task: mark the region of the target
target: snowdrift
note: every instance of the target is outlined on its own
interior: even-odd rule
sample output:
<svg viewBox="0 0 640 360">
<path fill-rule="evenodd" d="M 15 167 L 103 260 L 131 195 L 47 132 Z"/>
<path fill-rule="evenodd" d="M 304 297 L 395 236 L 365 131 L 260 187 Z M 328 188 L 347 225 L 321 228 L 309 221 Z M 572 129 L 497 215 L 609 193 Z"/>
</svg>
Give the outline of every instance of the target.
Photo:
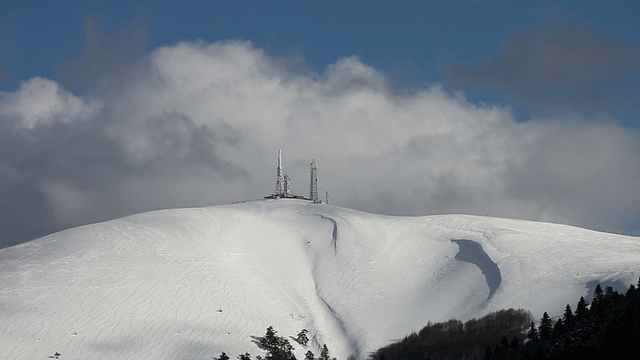
<svg viewBox="0 0 640 360">
<path fill-rule="evenodd" d="M 636 282 L 640 273 L 640 239 L 553 224 L 463 215 L 412 217 L 388 217 L 296 200 L 273 200 L 203 208 L 169 210 L 146 213 L 67 230 L 0 251 L 0 357 L 8 359 L 45 358 L 59 351 L 61 359 L 211 359 L 224 351 L 233 358 L 240 353 L 263 354 L 255 342 L 272 325 L 281 336 L 294 336 L 303 328 L 309 329 L 310 342 L 306 349 L 291 340 L 300 359 L 308 349 L 319 355 L 319 348 L 326 343 L 333 358 L 346 359 L 350 354 L 362 359 L 371 352 L 425 325 L 427 321 L 443 321 L 453 317 L 464 320 L 504 308 L 527 308 L 538 318 L 544 310 L 559 316 L 568 302 L 573 306 L 581 295 L 589 299 L 596 282 L 624 287 Z"/>
</svg>

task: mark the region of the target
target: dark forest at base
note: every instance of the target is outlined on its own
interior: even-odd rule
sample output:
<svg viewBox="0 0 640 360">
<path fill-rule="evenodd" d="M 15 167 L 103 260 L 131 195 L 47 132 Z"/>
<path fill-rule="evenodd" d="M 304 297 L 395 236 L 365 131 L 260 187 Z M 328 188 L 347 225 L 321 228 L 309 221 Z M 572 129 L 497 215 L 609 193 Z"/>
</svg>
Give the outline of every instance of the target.
<svg viewBox="0 0 640 360">
<path fill-rule="evenodd" d="M 410 334 L 401 341 L 380 349 L 371 357 L 375 360 L 456 360 L 460 359 L 499 360 L 577 359 L 585 360 L 594 359 L 640 359 L 640 279 L 637 286 L 631 285 L 625 293 L 620 293 L 609 286 L 604 289 L 599 285 L 595 288 L 591 305 L 581 296 L 574 312 L 570 305 L 566 306 L 564 314 L 554 321 L 545 311 L 537 327 L 533 320 L 523 327 L 523 322 L 529 313 L 523 310 L 502 310 L 477 320 L 473 319 L 464 323 L 454 319 L 444 323 L 429 324 L 417 333 Z"/>
</svg>

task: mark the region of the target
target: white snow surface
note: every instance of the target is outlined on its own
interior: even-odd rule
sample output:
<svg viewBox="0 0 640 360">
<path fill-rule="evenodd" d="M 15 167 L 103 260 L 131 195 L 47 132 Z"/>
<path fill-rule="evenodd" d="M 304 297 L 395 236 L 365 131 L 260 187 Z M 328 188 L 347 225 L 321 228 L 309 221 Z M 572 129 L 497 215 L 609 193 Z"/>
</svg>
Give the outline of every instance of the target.
<svg viewBox="0 0 640 360">
<path fill-rule="evenodd" d="M 254 342 L 272 325 L 281 336 L 294 336 L 303 328 L 309 329 L 310 343 L 306 349 L 290 339 L 300 360 L 309 349 L 318 355 L 321 344 L 327 344 L 333 358 L 345 359 L 351 354 L 362 360 L 372 351 L 423 327 L 428 321 L 464 320 L 504 308 L 528 308 L 538 319 L 545 310 L 558 316 L 567 304 L 574 306 L 581 295 L 590 300 L 589 285 L 599 281 L 627 286 L 636 282 L 640 273 L 640 238 L 597 232 L 564 225 L 464 215 L 397 217 L 375 215 L 338 207 L 297 200 L 271 200 L 212 207 L 155 211 L 67 230 L 0 251 L 0 359 L 45 359 L 58 351 L 63 359 L 212 359 L 224 351 L 233 359 L 244 352 L 265 356 Z"/>
</svg>

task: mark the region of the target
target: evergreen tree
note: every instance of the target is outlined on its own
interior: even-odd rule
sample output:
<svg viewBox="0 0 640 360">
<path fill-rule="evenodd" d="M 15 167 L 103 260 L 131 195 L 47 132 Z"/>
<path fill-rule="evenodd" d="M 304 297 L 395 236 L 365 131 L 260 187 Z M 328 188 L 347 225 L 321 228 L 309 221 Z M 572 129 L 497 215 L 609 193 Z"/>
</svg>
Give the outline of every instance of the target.
<svg viewBox="0 0 640 360">
<path fill-rule="evenodd" d="M 230 360 L 229 356 L 224 352 L 222 352 L 218 359 L 221 360 Z"/>
<path fill-rule="evenodd" d="M 616 290 L 611 286 L 607 286 L 605 290 L 605 297 L 609 299 L 613 298 L 614 297 L 618 294 Z"/>
<path fill-rule="evenodd" d="M 562 319 L 558 319 L 554 325 L 552 332 L 552 339 L 556 342 L 562 337 L 565 331 L 565 328 L 564 323 Z"/>
<path fill-rule="evenodd" d="M 539 339 L 539 334 L 534 322 L 531 322 L 529 330 L 527 336 L 530 342 L 537 342 Z"/>
<path fill-rule="evenodd" d="M 260 346 L 267 351 L 265 359 L 270 360 L 295 360 L 296 358 L 293 352 L 294 349 L 286 338 L 282 337 L 276 335 L 277 331 L 274 330 L 272 326 L 269 326 L 265 335 L 260 341 Z"/>
<path fill-rule="evenodd" d="M 583 321 L 587 318 L 588 312 L 587 305 L 588 305 L 584 297 L 580 297 L 580 299 L 577 305 L 575 317 L 577 322 L 579 322 Z"/>
<path fill-rule="evenodd" d="M 604 298 L 604 293 L 599 283 L 594 290 L 593 302 L 602 301 Z"/>
<path fill-rule="evenodd" d="M 239 360 L 251 360 L 251 357 L 249 353 L 247 352 L 248 353 L 238 355 L 237 358 Z"/>
<path fill-rule="evenodd" d="M 309 349 L 305 355 L 305 360 L 314 360 L 314 355 Z"/>
<path fill-rule="evenodd" d="M 330 360 L 330 357 L 328 348 L 326 344 L 324 344 L 321 351 L 320 358 L 318 359 L 323 360 Z"/>
<path fill-rule="evenodd" d="M 543 316 L 540 322 L 539 331 L 539 335 L 541 340 L 546 341 L 551 339 L 552 329 L 552 321 L 547 312 L 544 312 Z"/>
<path fill-rule="evenodd" d="M 307 329 L 303 329 L 297 334 L 296 341 L 296 342 L 302 345 L 302 346 L 306 346 L 307 345 L 309 340 L 307 335 L 308 331 Z"/>
<path fill-rule="evenodd" d="M 634 285 L 630 285 L 630 286 L 625 295 L 628 299 L 632 299 L 636 290 L 636 287 Z"/>
<path fill-rule="evenodd" d="M 261 338 L 260 343 L 261 347 L 264 349 L 268 349 L 274 347 L 276 347 L 278 342 L 277 331 L 275 331 L 271 325 L 267 329 L 265 336 Z"/>
<path fill-rule="evenodd" d="M 564 314 L 564 323 L 569 329 L 573 324 L 574 316 L 572 310 L 572 309 L 569 304 L 567 304 Z"/>
<path fill-rule="evenodd" d="M 296 358 L 293 352 L 294 348 L 290 344 L 285 338 L 279 337 L 279 341 L 277 346 L 269 350 L 266 357 L 267 360 L 295 360 Z"/>
</svg>

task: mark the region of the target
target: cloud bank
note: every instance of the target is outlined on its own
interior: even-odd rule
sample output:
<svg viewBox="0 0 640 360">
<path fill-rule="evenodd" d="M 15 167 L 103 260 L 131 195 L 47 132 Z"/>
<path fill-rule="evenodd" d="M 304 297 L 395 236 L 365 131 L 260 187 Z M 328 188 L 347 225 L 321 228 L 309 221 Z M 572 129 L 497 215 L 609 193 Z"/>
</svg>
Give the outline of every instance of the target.
<svg viewBox="0 0 640 360">
<path fill-rule="evenodd" d="M 385 75 L 355 57 L 341 58 L 318 74 L 288 65 L 288 59 L 271 56 L 248 42 L 228 41 L 215 43 L 185 42 L 155 49 L 135 64 L 135 69 L 117 82 L 117 91 L 73 93 L 56 81 L 40 78 L 27 79 L 16 91 L 0 94 L 0 198 L 9 200 L 0 208 L 1 245 L 6 246 L 64 228 L 154 209 L 218 204 L 257 199 L 274 192 L 276 151 L 283 148 L 285 171 L 292 175 L 294 193 L 308 195 L 310 157 L 318 159 L 320 193 L 329 190 L 332 204 L 378 213 L 401 215 L 467 213 L 559 222 L 618 232 L 638 219 L 640 199 L 636 181 L 640 178 L 640 134 L 608 122 L 568 118 L 556 122 L 544 118 L 518 123 L 508 108 L 474 104 L 459 93 L 452 93 L 435 84 L 403 94 L 393 91 Z"/>
<path fill-rule="evenodd" d="M 640 95 L 640 50 L 638 46 L 615 39 L 581 23 L 565 23 L 550 23 L 530 28 L 507 39 L 499 53 L 479 64 L 458 65 L 449 67 L 448 79 L 454 84 L 464 88 L 484 91 L 488 90 L 500 93 L 511 103 L 525 107 L 533 113 L 548 115 L 557 113 L 604 114 L 639 117 L 640 106 L 636 100 Z"/>
</svg>

